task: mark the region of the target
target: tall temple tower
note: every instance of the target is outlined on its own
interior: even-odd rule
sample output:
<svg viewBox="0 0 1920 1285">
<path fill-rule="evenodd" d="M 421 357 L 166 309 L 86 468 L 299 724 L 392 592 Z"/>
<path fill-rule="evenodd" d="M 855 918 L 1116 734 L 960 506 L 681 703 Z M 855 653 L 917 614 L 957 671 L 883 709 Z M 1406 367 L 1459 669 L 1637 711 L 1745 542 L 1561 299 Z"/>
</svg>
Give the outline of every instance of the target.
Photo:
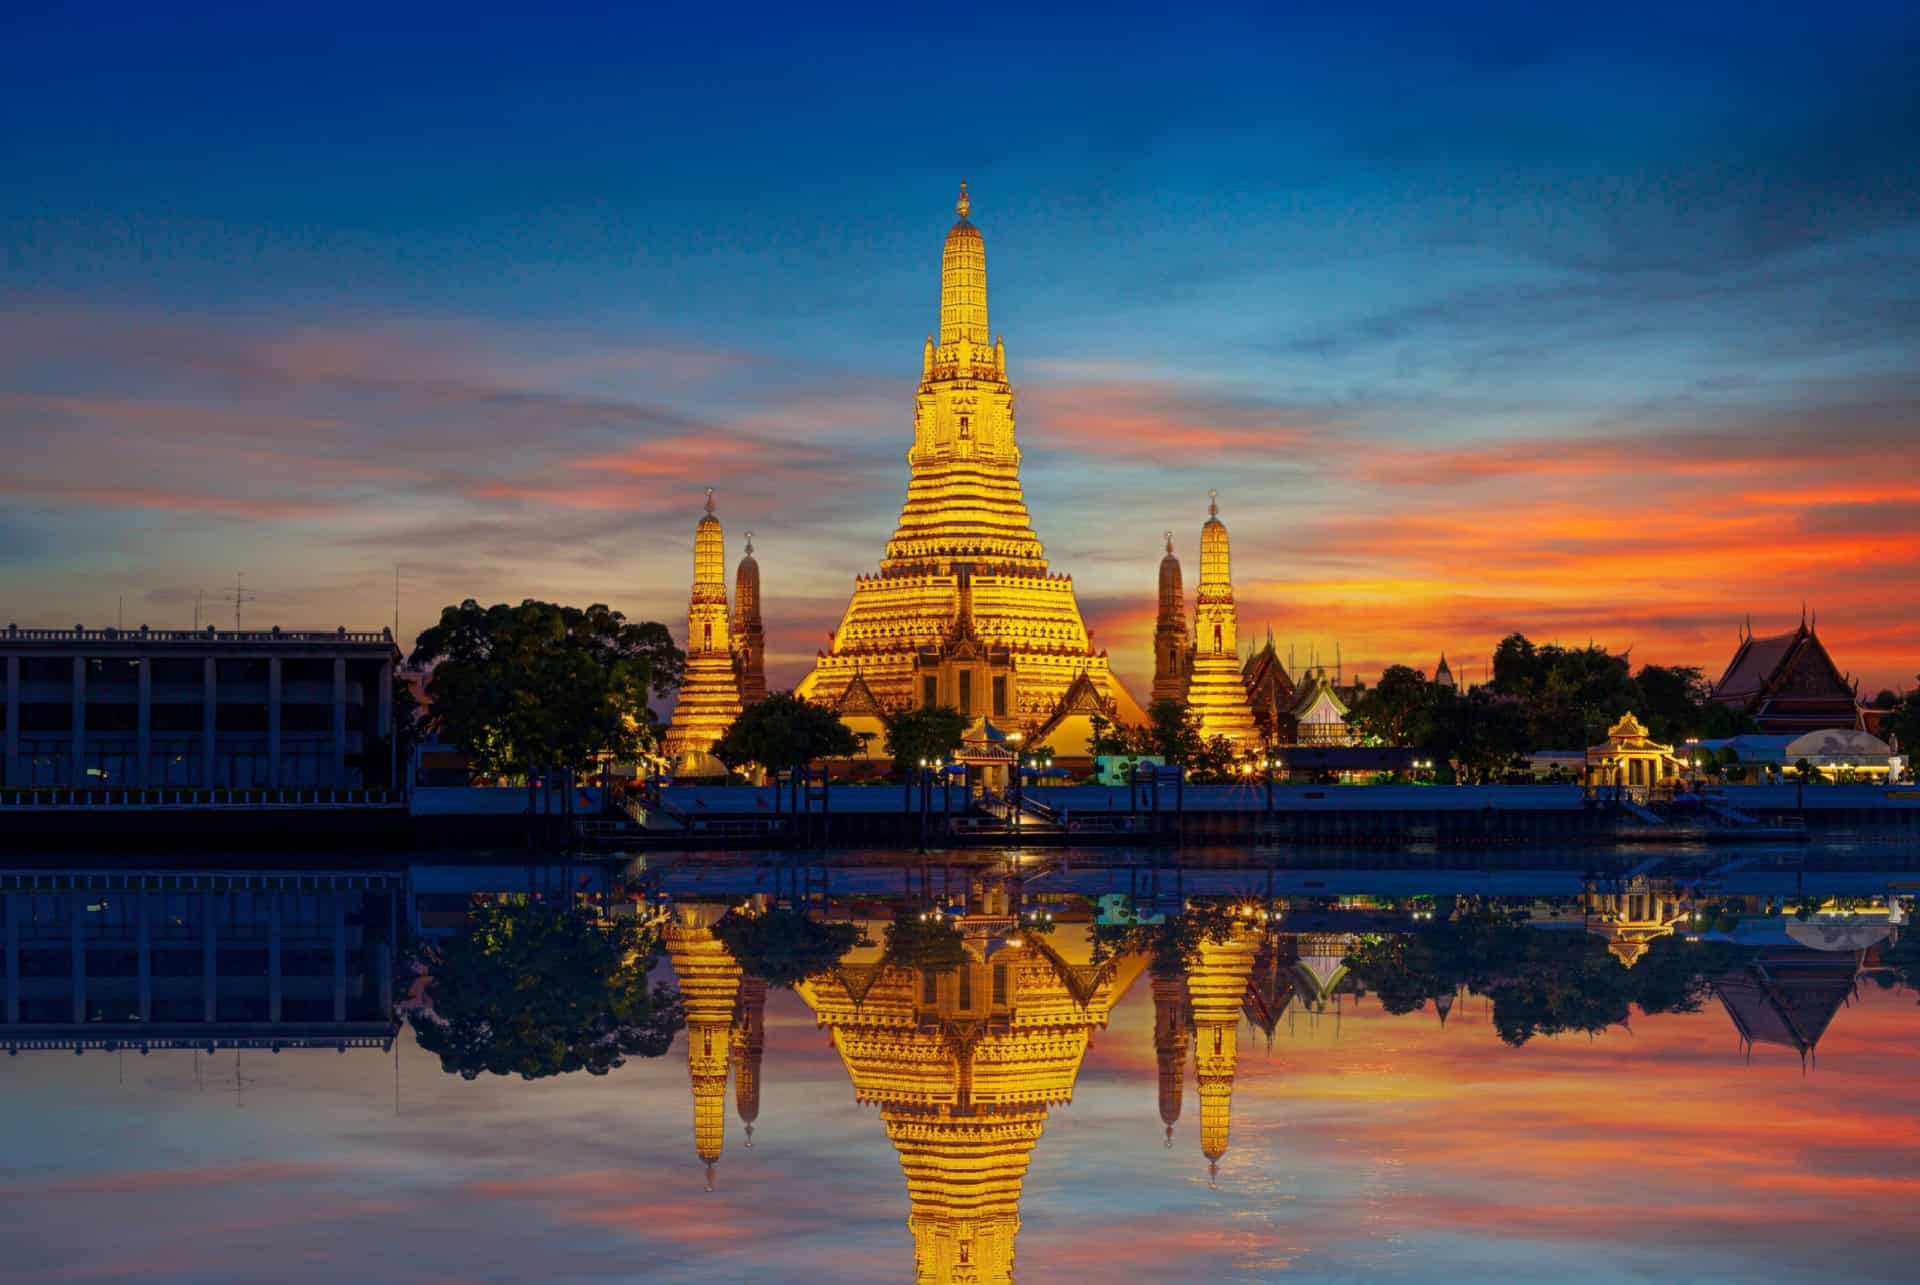
<svg viewBox="0 0 1920 1285">
<path fill-rule="evenodd" d="M 768 986 L 764 979 L 745 975 L 740 982 L 730 1039 L 734 1080 L 736 1113 L 743 1124 L 747 1147 L 751 1148 L 754 1129 L 760 1107 L 760 1078 L 765 1045 L 764 1012 Z"/>
<path fill-rule="evenodd" d="M 933 973 L 885 964 L 843 966 L 795 987 L 845 1062 L 859 1103 L 877 1105 L 908 1184 L 916 1285 L 1012 1285 L 1023 1179 L 1051 1108 L 1071 1101 L 1075 1079 L 1094 1032 L 1145 966 L 1138 953 L 1117 957 L 1098 968 L 1069 966 L 1044 946 L 1004 944 L 984 958 L 970 937 L 967 962 L 946 972 Z"/>
<path fill-rule="evenodd" d="M 1226 736 L 1242 749 L 1256 747 L 1260 737 L 1249 703 L 1237 650 L 1237 620 L 1231 577 L 1228 531 L 1218 516 L 1217 491 L 1209 491 L 1209 515 L 1201 534 L 1201 580 L 1196 595 L 1193 656 L 1187 687 L 1187 703 L 1198 718 L 1202 737 Z"/>
<path fill-rule="evenodd" d="M 676 777 L 724 776 L 727 770 L 709 752 L 741 711 L 742 704 L 729 632 L 723 529 L 714 511 L 713 490 L 707 489 L 705 514 L 696 526 L 693 584 L 689 604 L 686 669 L 664 743 Z"/>
<path fill-rule="evenodd" d="M 1202 1151 L 1209 1163 L 1209 1177 L 1214 1176 L 1228 1146 L 1233 1085 L 1237 1067 L 1237 1035 L 1243 998 L 1255 963 L 1255 943 L 1238 934 L 1225 943 L 1202 941 L 1199 960 L 1186 979 L 1193 1014 L 1196 1078 L 1201 1107 Z"/>
<path fill-rule="evenodd" d="M 1155 671 L 1151 697 L 1153 702 L 1170 701 L 1184 703 L 1187 698 L 1189 660 L 1191 644 L 1187 623 L 1181 567 L 1173 548 L 1172 531 L 1165 532 L 1165 554 L 1159 568 L 1158 612 L 1155 631 Z"/>
<path fill-rule="evenodd" d="M 725 1105 L 729 1060 L 729 1035 L 743 971 L 710 928 L 725 909 L 720 907 L 678 906 L 665 934 L 668 953 L 685 1007 L 688 1065 L 694 1104 L 694 1132 L 697 1156 L 705 1164 L 707 1189 L 712 1190 L 714 1166 L 721 1157 L 725 1125 Z"/>
<path fill-rule="evenodd" d="M 765 643 L 761 612 L 760 570 L 754 557 L 753 532 L 748 530 L 745 534 L 745 551 L 736 571 L 734 591 L 733 637 L 736 650 L 739 694 L 743 705 L 765 700 L 768 695 L 764 669 Z"/>
<path fill-rule="evenodd" d="M 1174 1128 L 1182 1112 L 1184 1093 L 1184 1072 L 1189 1050 L 1189 1012 L 1185 977 L 1175 976 L 1168 978 L 1154 977 L 1152 984 L 1155 1017 L 1153 1039 L 1156 1056 L 1160 1117 L 1165 1129 L 1166 1147 L 1173 1147 Z"/>
<path fill-rule="evenodd" d="M 934 672 L 962 614 L 962 586 L 970 588 L 971 628 L 982 647 L 1007 651 L 1019 679 L 1002 722 L 1036 726 L 1052 714 L 1079 673 L 1087 672 L 1119 723 L 1143 723 L 1145 713 L 1110 671 L 1105 653 L 1096 651 L 1080 614 L 1070 577 L 1051 574 L 1023 501 L 1013 401 L 1003 340 L 989 336 L 985 241 L 969 219 L 970 199 L 962 183 L 955 222 L 943 248 L 938 340 L 930 336 L 923 347 L 905 504 L 876 574 L 859 576 L 842 622 L 797 691 L 803 696 L 831 704 L 859 673 L 878 700 L 892 711 L 920 706 L 952 687 Z M 970 714 L 992 714 L 988 693 L 972 689 Z"/>
</svg>

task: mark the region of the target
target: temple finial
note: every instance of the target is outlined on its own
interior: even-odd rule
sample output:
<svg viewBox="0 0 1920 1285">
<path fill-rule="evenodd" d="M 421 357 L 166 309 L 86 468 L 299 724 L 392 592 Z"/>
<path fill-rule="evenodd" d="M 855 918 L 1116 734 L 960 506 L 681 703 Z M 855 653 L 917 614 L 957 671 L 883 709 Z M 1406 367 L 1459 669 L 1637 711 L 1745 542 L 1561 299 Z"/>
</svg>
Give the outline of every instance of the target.
<svg viewBox="0 0 1920 1285">
<path fill-rule="evenodd" d="M 1217 489 L 1210 489 L 1208 493 L 1209 495 L 1209 509 L 1210 517 L 1217 517 L 1218 513 L 1218 506 L 1217 501 L 1218 493 Z"/>
<path fill-rule="evenodd" d="M 705 1164 L 705 1175 L 704 1190 L 709 1193 L 715 1191 L 715 1179 L 714 1174 L 715 1162 L 709 1159 Z"/>
<path fill-rule="evenodd" d="M 706 488 L 705 511 L 709 516 L 713 515 L 715 511 L 714 496 L 714 489 L 711 487 Z"/>
<path fill-rule="evenodd" d="M 1169 530 L 1164 533 L 1166 553 L 1170 555 L 1174 552 L 1172 540 L 1173 531 Z"/>
<path fill-rule="evenodd" d="M 753 532 L 749 530 L 745 532 L 745 553 L 750 556 L 753 552 Z"/>
<path fill-rule="evenodd" d="M 957 215 L 963 219 L 968 218 L 970 211 L 970 198 L 968 194 L 968 183 L 963 179 L 960 183 L 960 190 L 956 205 Z"/>
</svg>

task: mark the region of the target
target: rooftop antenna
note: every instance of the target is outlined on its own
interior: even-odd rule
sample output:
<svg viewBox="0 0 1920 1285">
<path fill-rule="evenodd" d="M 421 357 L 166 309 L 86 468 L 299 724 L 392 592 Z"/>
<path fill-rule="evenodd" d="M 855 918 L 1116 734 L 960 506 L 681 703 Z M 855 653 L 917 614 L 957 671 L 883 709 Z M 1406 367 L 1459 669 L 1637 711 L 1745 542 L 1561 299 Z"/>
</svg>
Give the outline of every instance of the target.
<svg viewBox="0 0 1920 1285">
<path fill-rule="evenodd" d="M 236 632 L 242 631 L 242 609 L 245 604 L 256 600 L 257 595 L 244 589 L 243 578 L 245 572 L 237 572 L 235 588 L 229 598 L 234 607 L 234 627 Z"/>
<path fill-rule="evenodd" d="M 394 595 L 393 638 L 397 644 L 401 638 L 400 627 L 400 564 L 396 562 L 394 569 Z"/>
</svg>

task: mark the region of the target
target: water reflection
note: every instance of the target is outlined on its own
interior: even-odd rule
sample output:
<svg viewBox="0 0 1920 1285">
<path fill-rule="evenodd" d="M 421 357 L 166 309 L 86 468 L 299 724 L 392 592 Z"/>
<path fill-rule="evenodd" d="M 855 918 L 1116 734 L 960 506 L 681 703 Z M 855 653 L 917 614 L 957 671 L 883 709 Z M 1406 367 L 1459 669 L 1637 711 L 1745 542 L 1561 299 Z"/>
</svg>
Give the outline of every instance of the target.
<svg viewBox="0 0 1920 1285">
<path fill-rule="evenodd" d="M 1059 1127 L 1060 1110 L 1094 1083 L 1127 1077 L 1096 1103 L 1138 1122 L 1156 1157 L 1164 1140 L 1197 1197 L 1179 1196 L 1196 1264 L 1240 1234 L 1230 1216 L 1277 1221 L 1300 1189 L 1291 1174 L 1406 1163 L 1403 1146 L 1448 1135 L 1444 1119 L 1402 1138 L 1382 1108 L 1411 1077 L 1450 1086 L 1482 1076 L 1501 1093 L 1428 1087 L 1485 1137 L 1484 1155 L 1460 1150 L 1438 1171 L 1500 1215 L 1530 1198 L 1487 1176 L 1535 1155 L 1573 1158 L 1535 1180 L 1597 1202 L 1590 1217 L 1658 1219 L 1647 1194 L 1602 1196 L 1603 1168 L 1628 1161 L 1585 1133 L 1591 1109 L 1567 1094 L 1523 1107 L 1519 1077 L 1567 1068 L 1589 1037 L 1616 1030 L 1615 1056 L 1577 1089 L 1638 1113 L 1669 1099 L 1659 1130 L 1672 1165 L 1711 1177 L 1685 1196 L 1695 1225 L 1733 1218 L 1751 1177 L 1873 1198 L 1920 1187 L 1902 1151 L 1920 1140 L 1911 1083 L 1879 1080 L 1871 1133 L 1846 1132 L 1846 1149 L 1782 1159 L 1770 1139 L 1804 1129 L 1832 1076 L 1814 1061 L 1867 989 L 1912 987 L 1917 959 L 1903 895 L 1796 895 L 1646 878 L 1597 881 L 1554 895 L 1088 897 L 974 874 L 947 896 L 658 896 L 643 887 L 580 894 L 571 875 L 538 898 L 484 888 L 455 926 L 444 902 L 418 956 L 429 975 L 407 985 L 408 925 L 421 922 L 402 874 L 318 877 L 249 875 L 218 886 L 132 880 L 115 887 L 7 876 L 7 1045 L 11 1049 L 150 1047 L 392 1048 L 397 1004 L 452 1080 L 433 1100 L 468 1147 L 484 1147 L 504 1113 L 459 1114 L 495 1075 L 544 1080 L 501 1087 L 531 1096 L 630 1064 L 602 1102 L 618 1135 L 638 1100 L 669 1111 L 680 1142 L 626 1150 L 606 1181 L 614 1188 L 692 1190 L 670 1217 L 717 1240 L 790 1200 L 817 1214 L 823 1181 L 793 1154 L 888 1139 L 908 1232 L 846 1232 L 848 1245 L 888 1256 L 872 1277 L 935 1281 L 1001 1281 L 1058 1278 L 1080 1254 L 1058 1236 L 1076 1202 L 1114 1209 L 1106 1247 L 1123 1253 L 1175 1232 L 1125 1215 L 1171 1199 L 1174 1170 L 1152 1182 L 1125 1138 Z M 778 1083 L 817 1065 L 790 1035 L 801 1011 L 830 1041 L 843 1099 L 874 1112 L 843 1126 L 820 1099 L 745 1164 L 726 1144 L 752 1146 L 767 1062 Z M 1804 1057 L 1813 1097 L 1738 1120 L 1715 1120 L 1761 1099 L 1700 1060 L 1669 1060 L 1635 1025 L 1724 1032 L 1727 1067 L 1754 1050 L 1776 1050 L 1766 1083 Z M 1262 1053 L 1292 1034 L 1331 1052 L 1345 1022 L 1354 1057 L 1277 1074 Z M 1340 1144 L 1293 1127 L 1326 1075 L 1340 1075 Z M 768 1278 L 860 1277 L 818 1246 L 794 1246 Z M 1707 1169 L 1696 1148 L 1730 1128 L 1770 1169 Z M 1874 1058 L 1876 1075 L 1913 1050 L 1912 1026 L 1880 1020 Z M 1431 1191 L 1366 1215 L 1398 1224 L 1447 1203 Z M 668 1234 L 637 1195 L 631 1213 L 604 1216 L 642 1238 Z M 1089 1059 L 1112 1022 L 1135 1044 Z M 1299 1154 L 1278 1159 L 1269 1135 L 1285 1119 Z M 1510 1130 L 1534 1137 L 1519 1153 L 1497 1140 Z M 1482 1227 L 1484 1235 L 1524 1235 L 1519 1223 Z M 1719 1096 L 1688 1102 L 1689 1079 Z"/>
</svg>

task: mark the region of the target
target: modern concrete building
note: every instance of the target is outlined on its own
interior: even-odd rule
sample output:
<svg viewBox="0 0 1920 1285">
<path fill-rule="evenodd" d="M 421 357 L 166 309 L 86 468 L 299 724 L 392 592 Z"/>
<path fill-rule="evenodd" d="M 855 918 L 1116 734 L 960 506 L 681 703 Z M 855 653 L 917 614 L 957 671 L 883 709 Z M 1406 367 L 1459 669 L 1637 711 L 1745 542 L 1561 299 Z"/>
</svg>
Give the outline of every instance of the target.
<svg viewBox="0 0 1920 1285">
<path fill-rule="evenodd" d="M 160 631 L 146 629 L 26 629 L 10 624 L 0 634 L 0 659 L 4 668 L 4 759 L 0 759 L 0 785 L 82 788 L 226 787 L 391 787 L 396 773 L 391 751 L 393 672 L 402 656 L 389 631 Z"/>
</svg>

